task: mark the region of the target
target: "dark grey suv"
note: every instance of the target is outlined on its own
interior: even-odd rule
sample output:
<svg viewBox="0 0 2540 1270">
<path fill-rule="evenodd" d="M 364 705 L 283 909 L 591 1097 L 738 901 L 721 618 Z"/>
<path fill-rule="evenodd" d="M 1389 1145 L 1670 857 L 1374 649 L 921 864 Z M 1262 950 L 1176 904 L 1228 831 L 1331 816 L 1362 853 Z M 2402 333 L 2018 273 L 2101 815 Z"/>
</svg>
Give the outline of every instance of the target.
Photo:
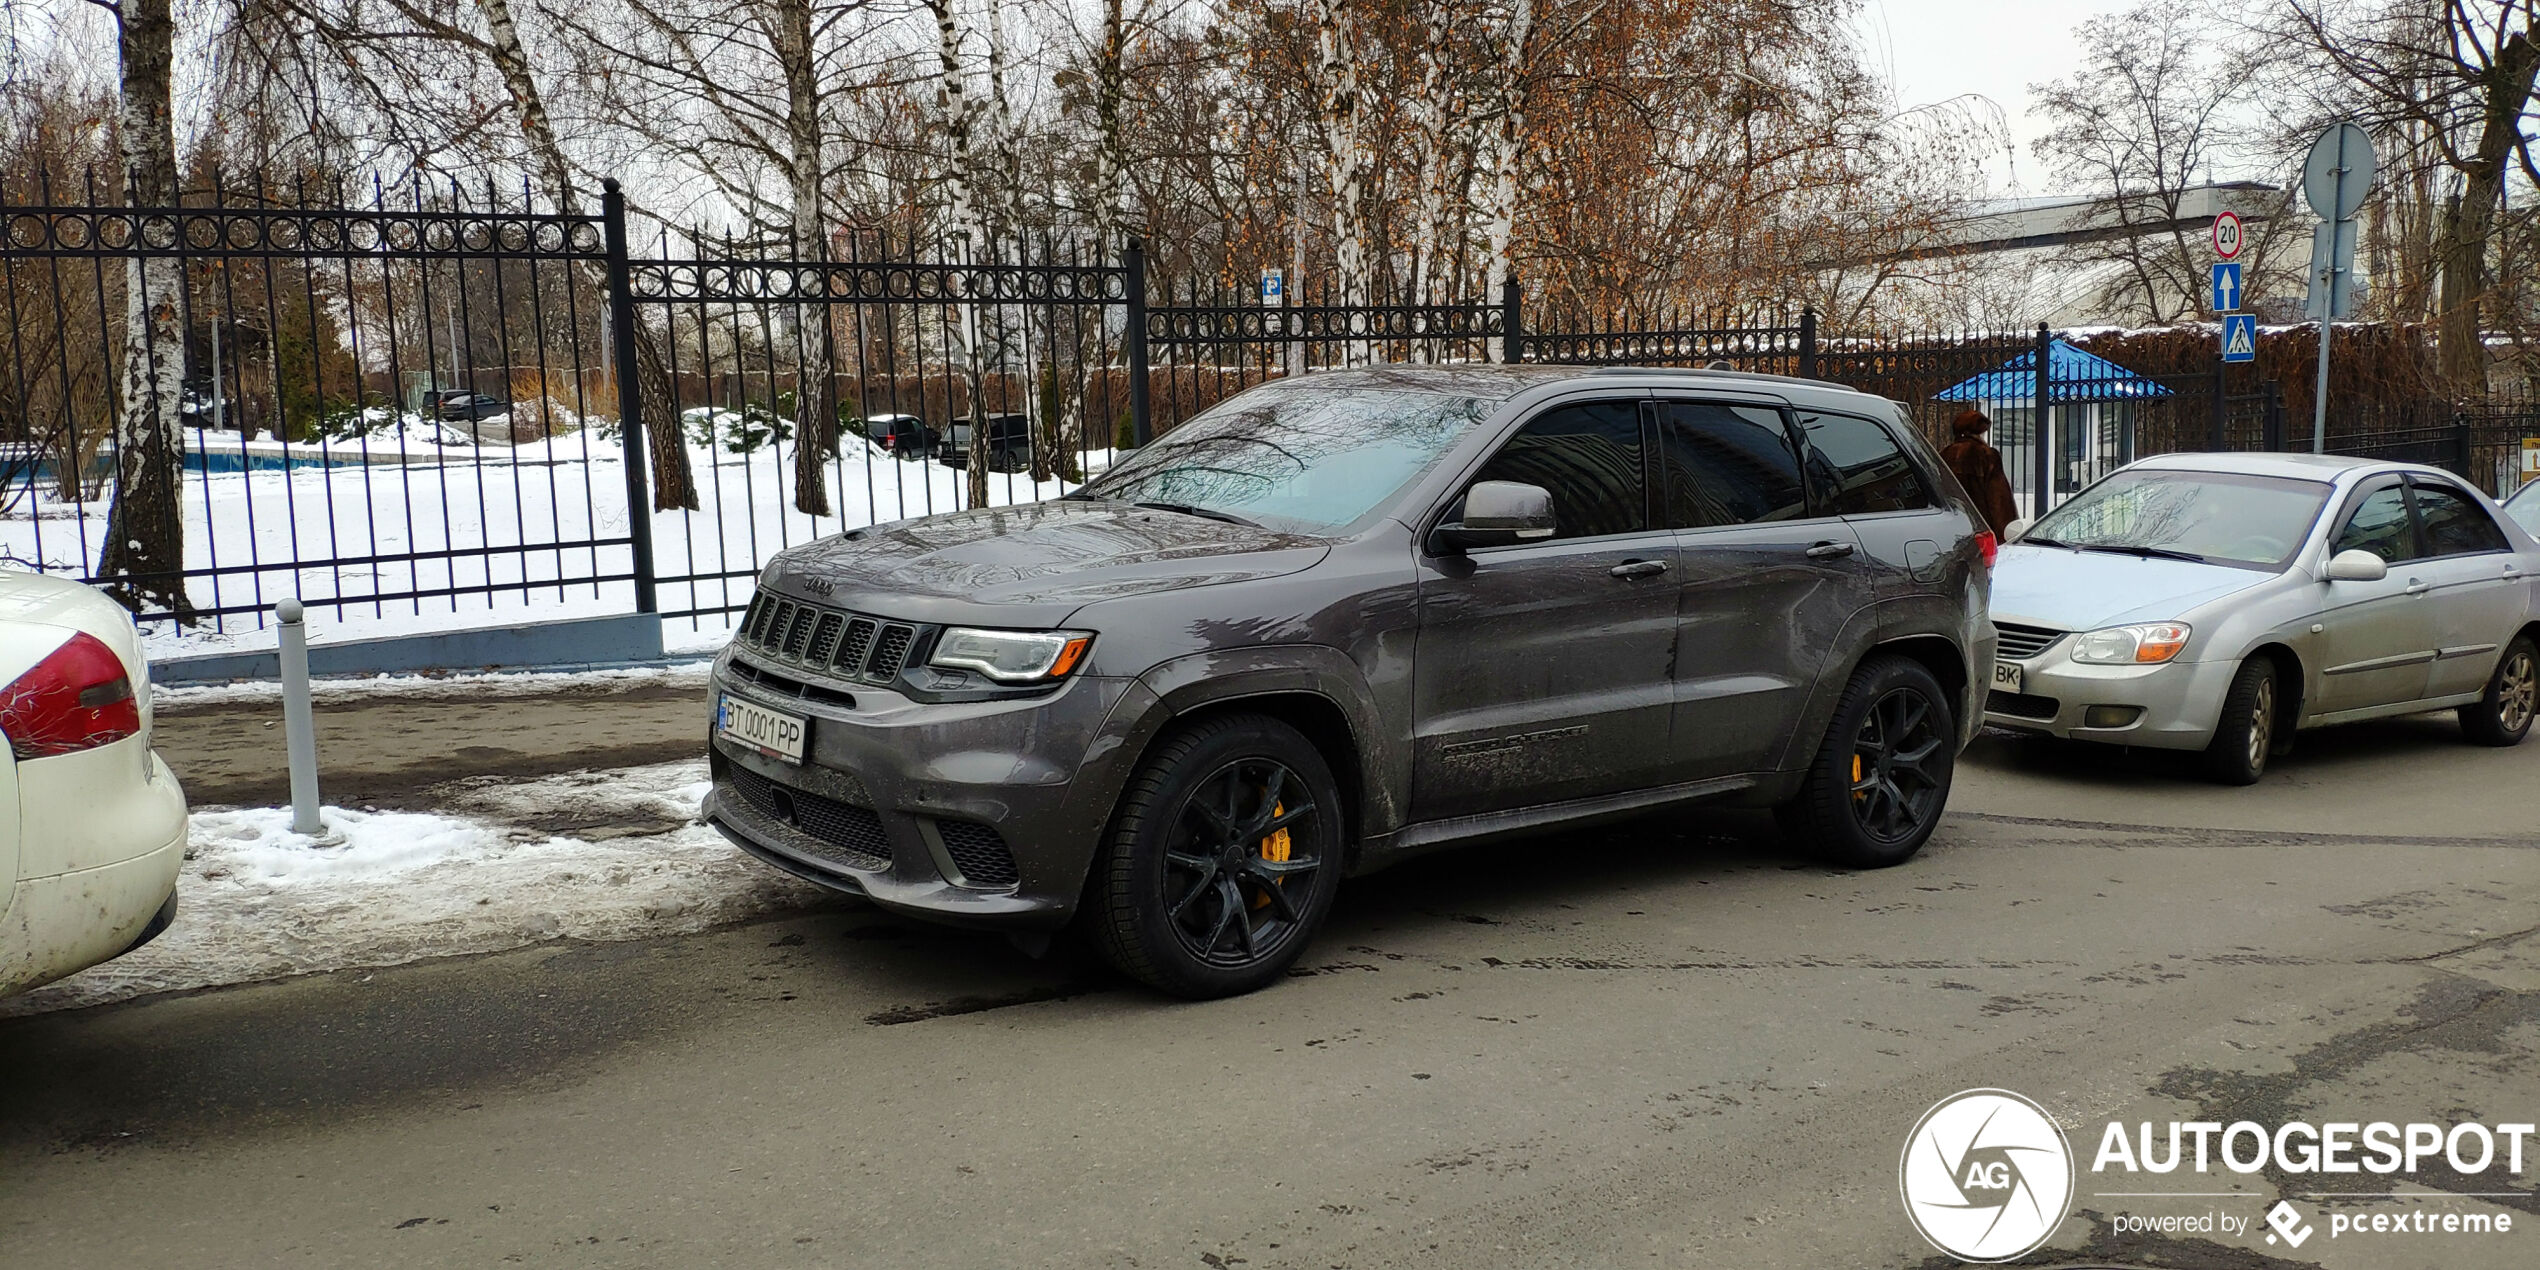
<svg viewBox="0 0 2540 1270">
<path fill-rule="evenodd" d="M 1738 373 L 1475 367 L 1340 370 L 1257 387 L 1182 425 L 1061 501 L 950 514 L 857 530 L 784 552 L 768 566 L 742 629 L 715 667 L 708 820 L 765 862 L 905 913 L 1026 933 L 1077 923 L 1121 970 L 1167 991 L 1201 997 L 1251 990 L 1282 973 L 1326 914 L 1340 879 L 1437 848 L 1714 800 L 1780 809 L 1783 824 L 1844 864 L 1891 865 L 1918 850 L 1941 813 L 1995 637 L 1985 614 L 1993 542 L 1955 483 L 1890 402 L 1821 383 Z"/>
</svg>

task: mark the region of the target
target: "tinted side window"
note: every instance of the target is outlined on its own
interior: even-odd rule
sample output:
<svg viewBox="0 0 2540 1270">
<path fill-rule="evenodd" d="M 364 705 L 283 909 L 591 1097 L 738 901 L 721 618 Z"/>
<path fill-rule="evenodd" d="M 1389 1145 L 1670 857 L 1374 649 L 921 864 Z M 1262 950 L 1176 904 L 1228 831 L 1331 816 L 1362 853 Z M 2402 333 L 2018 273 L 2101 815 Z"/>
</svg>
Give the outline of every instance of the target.
<svg viewBox="0 0 2540 1270">
<path fill-rule="evenodd" d="M 1659 470 L 1670 527 L 1695 528 L 1790 519 L 1806 515 L 1806 499 L 1799 466 L 1779 411 L 1761 407 L 1669 402 L 1661 407 L 1661 445 Z"/>
<path fill-rule="evenodd" d="M 1648 529 L 1644 492 L 1642 438 L 1637 401 L 1618 401 L 1556 407 L 1527 422 L 1473 479 L 1511 481 L 1539 486 L 1552 494 L 1557 537 L 1563 539 L 1632 533 Z"/>
<path fill-rule="evenodd" d="M 2352 549 L 2369 550 L 2389 564 L 2416 558 L 2417 553 L 2402 488 L 2395 483 L 2366 494 L 2355 507 L 2331 547 L 2331 554 Z"/>
<path fill-rule="evenodd" d="M 2454 490 L 2438 485 L 2423 483 L 2415 485 L 2414 493 L 2430 556 L 2441 556 L 2509 550 L 2507 541 L 2486 510 Z"/>
<path fill-rule="evenodd" d="M 1868 420 L 1839 415 L 1804 415 L 1801 420 L 1807 441 L 1809 473 L 1826 505 L 1826 514 L 1847 515 L 1925 508 L 1933 505 L 1930 495 L 1900 447 L 1884 428 Z"/>
</svg>

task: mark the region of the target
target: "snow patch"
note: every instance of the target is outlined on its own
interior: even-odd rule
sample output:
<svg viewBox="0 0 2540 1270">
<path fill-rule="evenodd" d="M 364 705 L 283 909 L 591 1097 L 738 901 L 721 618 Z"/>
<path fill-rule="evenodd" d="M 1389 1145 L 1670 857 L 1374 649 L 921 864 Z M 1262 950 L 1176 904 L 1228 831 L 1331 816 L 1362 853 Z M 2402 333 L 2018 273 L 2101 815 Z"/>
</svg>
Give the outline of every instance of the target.
<svg viewBox="0 0 2540 1270">
<path fill-rule="evenodd" d="M 229 985 L 315 972 L 395 965 L 427 958 L 498 951 L 556 939 L 612 941 L 685 933 L 820 903 L 828 893 L 754 861 L 693 817 L 708 784 L 703 760 L 476 785 L 451 800 L 465 815 L 326 808 L 322 817 L 345 843 L 321 849 L 290 833 L 287 809 L 200 809 L 194 813 L 176 923 L 142 950 L 0 1004 L 0 1018 L 103 1004 L 148 994 Z M 557 834 L 520 826 L 569 807 L 576 820 L 616 822 Z M 630 825 L 653 831 L 611 834 Z"/>
<path fill-rule="evenodd" d="M 624 667 L 584 671 L 459 673 L 442 675 L 404 674 L 312 679 L 312 698 L 319 701 L 395 699 L 480 699 L 491 696 L 551 695 L 574 692 L 607 693 L 653 686 L 704 691 L 710 677 L 711 661 L 700 656 L 700 660 L 660 666 Z M 280 701 L 280 686 L 271 680 L 228 683 L 152 685 L 151 699 L 158 708 L 181 708 Z M 718 632 L 710 649 L 692 650 L 675 655 L 689 655 L 720 650 L 730 632 Z"/>
</svg>

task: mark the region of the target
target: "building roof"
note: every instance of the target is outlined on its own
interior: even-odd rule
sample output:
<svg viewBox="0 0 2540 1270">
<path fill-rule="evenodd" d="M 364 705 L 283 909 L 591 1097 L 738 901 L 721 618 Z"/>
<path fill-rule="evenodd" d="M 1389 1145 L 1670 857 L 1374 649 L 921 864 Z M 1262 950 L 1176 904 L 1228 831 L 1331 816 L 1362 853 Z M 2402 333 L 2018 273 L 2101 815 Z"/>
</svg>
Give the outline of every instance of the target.
<svg viewBox="0 0 2540 1270">
<path fill-rule="evenodd" d="M 2057 338 L 2048 345 L 2049 404 L 2158 399 L 2174 395 L 2168 387 Z M 1934 395 L 1940 401 L 2034 402 L 2036 354 L 2032 351 L 2011 360 L 1998 370 L 1978 374 Z"/>
</svg>

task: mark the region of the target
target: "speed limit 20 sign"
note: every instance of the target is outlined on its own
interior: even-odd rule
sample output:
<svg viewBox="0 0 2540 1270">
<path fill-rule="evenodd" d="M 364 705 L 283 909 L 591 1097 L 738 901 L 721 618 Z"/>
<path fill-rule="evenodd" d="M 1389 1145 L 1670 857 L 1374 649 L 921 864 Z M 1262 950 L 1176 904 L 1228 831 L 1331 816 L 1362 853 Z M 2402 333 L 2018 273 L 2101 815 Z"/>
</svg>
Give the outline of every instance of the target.
<svg viewBox="0 0 2540 1270">
<path fill-rule="evenodd" d="M 2224 260 L 2235 259 L 2240 252 L 2243 244 L 2243 225 L 2240 217 L 2235 212 L 2225 211 L 2217 216 L 2212 227 L 2212 240 L 2217 255 Z"/>
</svg>

